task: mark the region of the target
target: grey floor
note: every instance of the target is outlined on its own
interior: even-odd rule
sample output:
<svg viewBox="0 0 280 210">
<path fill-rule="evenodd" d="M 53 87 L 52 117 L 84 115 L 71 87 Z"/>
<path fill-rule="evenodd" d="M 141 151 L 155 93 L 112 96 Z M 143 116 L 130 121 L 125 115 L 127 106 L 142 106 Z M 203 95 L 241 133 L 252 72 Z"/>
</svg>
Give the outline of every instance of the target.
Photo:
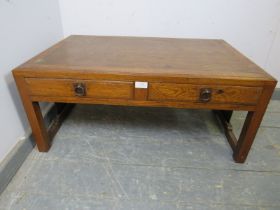
<svg viewBox="0 0 280 210">
<path fill-rule="evenodd" d="M 210 111 L 169 109 L 165 108 L 144 108 L 78 105 L 69 116 L 55 138 L 51 150 L 47 153 L 39 153 L 36 147 L 31 153 L 9 185 L 0 197 L 0 209 L 50 210 L 55 209 L 147 209 L 173 210 L 178 209 L 245 209 L 249 210 L 258 209 L 280 209 L 280 101 L 272 101 L 266 114 L 250 154 L 245 164 L 235 164 L 231 157 L 232 152 L 214 116 Z M 233 117 L 232 122 L 236 127 L 237 133 L 244 118 L 244 112 L 236 112 Z"/>
</svg>

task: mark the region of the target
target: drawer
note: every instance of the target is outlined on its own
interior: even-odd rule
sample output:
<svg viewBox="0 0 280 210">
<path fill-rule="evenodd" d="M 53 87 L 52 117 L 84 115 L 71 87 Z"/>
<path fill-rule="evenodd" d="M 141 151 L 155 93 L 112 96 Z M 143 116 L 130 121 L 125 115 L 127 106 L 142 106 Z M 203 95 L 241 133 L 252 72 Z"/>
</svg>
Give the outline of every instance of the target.
<svg viewBox="0 0 280 210">
<path fill-rule="evenodd" d="M 262 91 L 262 87 L 254 87 L 232 86 L 214 86 L 187 84 L 160 83 L 150 83 L 149 86 L 148 100 L 162 101 L 166 100 L 173 101 L 189 101 L 209 103 L 221 103 L 250 104 L 256 104 L 259 98 Z"/>
<path fill-rule="evenodd" d="M 25 80 L 27 84 L 29 90 L 29 94 L 33 96 L 40 96 L 63 97 L 88 97 L 104 99 L 132 99 L 133 97 L 134 83 L 132 82 L 115 81 L 91 80 L 83 80 L 61 79 L 53 79 L 31 78 L 26 78 Z"/>
</svg>

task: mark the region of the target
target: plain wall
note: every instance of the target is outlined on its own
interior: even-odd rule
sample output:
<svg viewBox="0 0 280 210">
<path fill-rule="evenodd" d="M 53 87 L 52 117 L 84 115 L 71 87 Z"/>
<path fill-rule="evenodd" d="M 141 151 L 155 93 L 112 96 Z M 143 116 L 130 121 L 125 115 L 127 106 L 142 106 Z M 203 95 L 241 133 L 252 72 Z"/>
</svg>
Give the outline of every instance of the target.
<svg viewBox="0 0 280 210">
<path fill-rule="evenodd" d="M 61 13 L 64 35 L 67 36 L 71 34 L 121 35 L 144 36 L 169 37 L 202 38 L 215 38 L 224 39 L 240 51 L 280 80 L 280 35 L 277 36 L 280 26 L 280 0 L 173 0 L 143 0 L 139 1 L 125 0 L 60 0 Z"/>
<path fill-rule="evenodd" d="M 19 140 L 20 138 L 24 137 L 29 130 L 28 122 L 24 111 L 13 79 L 11 74 L 11 70 L 23 62 L 45 49 L 59 40 L 63 37 L 61 22 L 60 18 L 58 0 L 17 0 L 1 0 L 0 3 L 0 127 L 1 131 L 0 146 L 0 162 Z"/>
</svg>

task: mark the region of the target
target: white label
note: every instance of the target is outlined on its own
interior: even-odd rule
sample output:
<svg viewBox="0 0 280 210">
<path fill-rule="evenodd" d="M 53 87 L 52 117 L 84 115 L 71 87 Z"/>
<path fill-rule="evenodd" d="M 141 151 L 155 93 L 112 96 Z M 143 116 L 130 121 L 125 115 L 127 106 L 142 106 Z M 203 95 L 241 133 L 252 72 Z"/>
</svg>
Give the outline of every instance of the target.
<svg viewBox="0 0 280 210">
<path fill-rule="evenodd" d="M 135 84 L 135 88 L 142 88 L 147 89 L 148 87 L 148 82 L 144 82 L 136 81 Z"/>
</svg>

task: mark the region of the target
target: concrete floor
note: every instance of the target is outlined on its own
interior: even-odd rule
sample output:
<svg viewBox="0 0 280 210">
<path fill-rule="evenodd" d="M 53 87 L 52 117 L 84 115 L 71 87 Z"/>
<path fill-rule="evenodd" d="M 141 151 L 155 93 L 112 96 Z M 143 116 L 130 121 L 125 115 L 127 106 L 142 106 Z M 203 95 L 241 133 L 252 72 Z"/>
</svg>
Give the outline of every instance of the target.
<svg viewBox="0 0 280 210">
<path fill-rule="evenodd" d="M 78 105 L 73 111 L 63 125 L 55 138 L 51 150 L 47 153 L 39 153 L 36 147 L 31 153 L 9 185 L 0 197 L 0 209 L 50 210 L 55 209 L 100 209 L 104 210 L 119 209 L 158 209 L 162 210 L 187 209 L 225 209 L 229 210 L 244 209 L 248 210 L 259 209 L 280 209 L 280 101 L 272 101 L 266 114 L 250 154 L 245 164 L 238 164 L 234 163 L 231 156 L 232 152 L 213 114 L 209 111 L 169 109 L 165 108 L 144 108 Z M 236 127 L 238 132 L 243 121 L 244 112 L 236 112 L 233 117 L 232 122 Z"/>
</svg>

